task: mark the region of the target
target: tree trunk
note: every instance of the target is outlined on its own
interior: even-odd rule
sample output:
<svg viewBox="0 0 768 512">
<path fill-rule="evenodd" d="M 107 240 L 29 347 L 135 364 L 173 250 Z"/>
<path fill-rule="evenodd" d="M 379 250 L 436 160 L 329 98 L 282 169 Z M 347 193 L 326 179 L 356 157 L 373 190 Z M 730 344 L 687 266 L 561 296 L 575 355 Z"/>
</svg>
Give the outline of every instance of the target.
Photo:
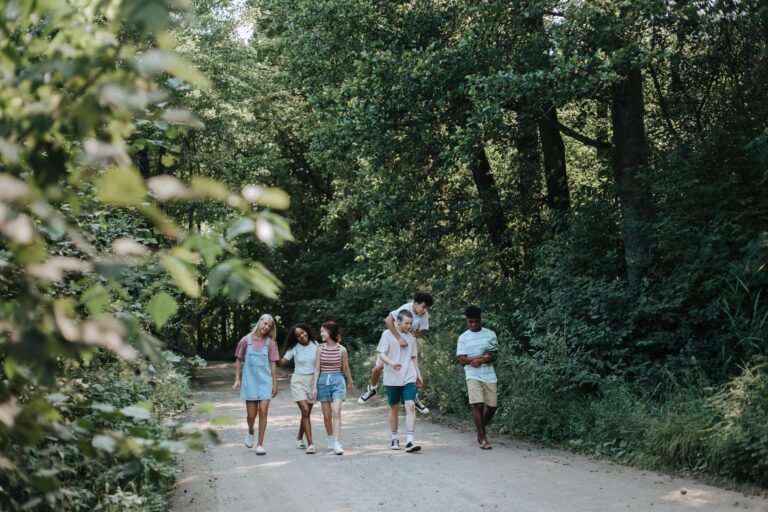
<svg viewBox="0 0 768 512">
<path fill-rule="evenodd" d="M 520 126 L 515 141 L 518 156 L 519 170 L 519 191 L 520 201 L 519 208 L 522 215 L 538 214 L 539 207 L 538 202 L 542 187 L 541 157 L 539 149 L 539 139 L 536 129 L 536 123 L 525 126 Z"/>
<path fill-rule="evenodd" d="M 138 169 L 142 177 L 146 179 L 152 176 L 152 172 L 150 164 L 149 148 L 146 146 L 137 153 L 136 161 Z"/>
<path fill-rule="evenodd" d="M 638 176 L 648 167 L 648 148 L 644 127 L 644 110 L 642 86 L 642 74 L 640 68 L 632 68 L 622 82 L 613 86 L 612 116 L 613 136 L 613 172 L 618 191 L 622 217 L 622 227 L 628 284 L 631 290 L 637 291 L 652 264 L 654 249 L 651 233 L 654 217 L 650 192 Z"/>
<path fill-rule="evenodd" d="M 472 159 L 470 166 L 474 183 L 481 201 L 481 220 L 486 227 L 493 243 L 498 248 L 503 248 L 505 244 L 506 219 L 488 157 L 484 147 L 479 147 Z"/>
<path fill-rule="evenodd" d="M 547 204 L 549 208 L 558 211 L 567 211 L 570 207 L 570 194 L 566 170 L 565 149 L 564 143 L 558 125 L 557 110 L 553 107 L 547 115 L 539 120 L 538 125 L 544 164 L 544 170 L 547 193 Z"/>
</svg>

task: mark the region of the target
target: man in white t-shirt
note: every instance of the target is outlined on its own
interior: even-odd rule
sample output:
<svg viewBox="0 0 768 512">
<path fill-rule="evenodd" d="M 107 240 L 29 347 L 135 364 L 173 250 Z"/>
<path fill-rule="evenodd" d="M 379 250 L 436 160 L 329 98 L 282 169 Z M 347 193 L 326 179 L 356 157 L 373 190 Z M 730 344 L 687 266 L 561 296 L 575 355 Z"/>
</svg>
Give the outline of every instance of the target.
<svg viewBox="0 0 768 512">
<path fill-rule="evenodd" d="M 383 331 L 377 350 L 380 360 L 384 363 L 383 376 L 384 384 L 387 388 L 388 402 L 390 407 L 389 416 L 389 423 L 391 434 L 391 449 L 400 450 L 398 423 L 399 406 L 402 399 L 405 406 L 407 434 L 405 451 L 410 453 L 419 452 L 421 448 L 415 441 L 414 435 L 415 425 L 415 409 L 416 387 L 422 383 L 417 360 L 418 350 L 415 337 L 410 333 L 414 316 L 407 309 L 403 309 L 398 313 L 395 325 L 398 332 L 398 338 L 388 330 Z M 405 344 L 401 345 L 400 340 L 404 340 Z"/>
<path fill-rule="evenodd" d="M 407 310 L 412 314 L 413 320 L 410 333 L 417 338 L 422 337 L 429 329 L 429 316 L 428 309 L 433 305 L 433 299 L 430 293 L 419 291 L 414 294 L 414 300 L 401 306 L 390 313 L 385 320 L 388 330 L 402 346 L 406 344 L 403 337 L 396 327 L 396 322 L 398 313 L 403 310 Z M 377 386 L 382 374 L 384 365 L 378 355 L 377 360 L 371 374 L 370 384 L 368 385 L 366 390 L 358 399 L 359 404 L 364 404 L 377 393 Z M 416 410 L 424 414 L 429 413 L 429 409 L 419 400 L 418 396 L 414 399 Z"/>
<path fill-rule="evenodd" d="M 473 409 L 473 415 L 477 433 L 477 439 L 481 449 L 488 450 L 492 448 L 487 438 L 486 429 L 493 418 L 497 408 L 497 379 L 493 363 L 498 347 L 498 343 L 495 331 L 482 327 L 481 312 L 479 306 L 471 305 L 464 310 L 468 329 L 459 336 L 456 353 L 458 361 L 464 368 L 467 385 L 469 402 Z"/>
</svg>

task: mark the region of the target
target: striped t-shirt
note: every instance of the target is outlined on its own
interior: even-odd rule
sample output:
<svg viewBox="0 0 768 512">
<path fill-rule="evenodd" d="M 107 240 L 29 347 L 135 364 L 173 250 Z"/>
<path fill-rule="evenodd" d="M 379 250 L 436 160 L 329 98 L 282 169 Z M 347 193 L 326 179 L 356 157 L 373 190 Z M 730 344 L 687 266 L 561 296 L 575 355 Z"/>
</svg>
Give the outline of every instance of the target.
<svg viewBox="0 0 768 512">
<path fill-rule="evenodd" d="M 467 330 L 459 336 L 456 353 L 457 356 L 464 355 L 471 357 L 481 355 L 488 352 L 497 350 L 498 344 L 495 332 L 486 328 L 482 328 L 476 332 Z M 496 383 L 497 379 L 494 368 L 492 364 L 483 364 L 476 368 L 468 364 L 464 366 L 466 380 L 472 379 L 488 383 Z"/>
<path fill-rule="evenodd" d="M 320 372 L 337 372 L 341 371 L 342 361 L 342 348 L 339 344 L 334 348 L 330 348 L 323 344 L 319 349 L 320 353 Z"/>
</svg>

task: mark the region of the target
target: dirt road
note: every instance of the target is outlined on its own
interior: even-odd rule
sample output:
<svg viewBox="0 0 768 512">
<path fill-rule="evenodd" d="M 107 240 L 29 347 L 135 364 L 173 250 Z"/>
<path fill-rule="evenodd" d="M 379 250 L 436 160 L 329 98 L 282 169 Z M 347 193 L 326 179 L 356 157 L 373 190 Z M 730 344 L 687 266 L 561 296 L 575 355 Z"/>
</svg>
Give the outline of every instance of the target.
<svg viewBox="0 0 768 512">
<path fill-rule="evenodd" d="M 313 412 L 313 425 L 318 453 L 310 456 L 293 446 L 300 414 L 290 395 L 289 375 L 281 375 L 278 396 L 272 401 L 265 440 L 266 456 L 256 456 L 255 451 L 244 447 L 245 409 L 236 392 L 230 389 L 233 379 L 232 363 L 213 363 L 201 371 L 193 398 L 196 404 L 212 402 L 218 415 L 230 415 L 239 419 L 235 426 L 215 427 L 223 443 L 200 452 L 191 451 L 181 456 L 182 471 L 170 505 L 177 512 L 313 511 L 432 512 L 502 511 L 506 512 L 727 511 L 746 510 L 768 512 L 768 500 L 710 487 L 690 480 L 638 470 L 565 452 L 492 437 L 493 450 L 479 450 L 473 434 L 443 427 L 418 418 L 416 430 L 423 452 L 416 454 L 388 450 L 387 406 L 377 396 L 373 405 L 359 406 L 352 396 L 344 403 L 342 437 L 345 454 L 338 457 L 325 449 L 325 437 L 319 405 Z M 209 427 L 209 417 L 192 409 L 182 419 L 187 430 Z"/>
</svg>

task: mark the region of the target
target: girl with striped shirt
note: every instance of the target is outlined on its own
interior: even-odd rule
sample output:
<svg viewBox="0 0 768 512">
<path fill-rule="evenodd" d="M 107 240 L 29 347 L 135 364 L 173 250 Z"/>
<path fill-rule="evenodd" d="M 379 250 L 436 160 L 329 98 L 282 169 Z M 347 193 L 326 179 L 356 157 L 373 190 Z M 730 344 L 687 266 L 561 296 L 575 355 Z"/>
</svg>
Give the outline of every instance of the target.
<svg viewBox="0 0 768 512">
<path fill-rule="evenodd" d="M 341 406 L 346 394 L 345 390 L 353 391 L 353 383 L 346 349 L 340 345 L 340 335 L 338 327 L 335 322 L 330 321 L 322 324 L 320 334 L 323 344 L 318 347 L 315 363 L 315 368 L 312 386 L 311 399 L 316 397 L 321 403 L 327 436 L 328 449 L 340 456 L 344 452 L 340 441 L 341 419 Z"/>
</svg>

